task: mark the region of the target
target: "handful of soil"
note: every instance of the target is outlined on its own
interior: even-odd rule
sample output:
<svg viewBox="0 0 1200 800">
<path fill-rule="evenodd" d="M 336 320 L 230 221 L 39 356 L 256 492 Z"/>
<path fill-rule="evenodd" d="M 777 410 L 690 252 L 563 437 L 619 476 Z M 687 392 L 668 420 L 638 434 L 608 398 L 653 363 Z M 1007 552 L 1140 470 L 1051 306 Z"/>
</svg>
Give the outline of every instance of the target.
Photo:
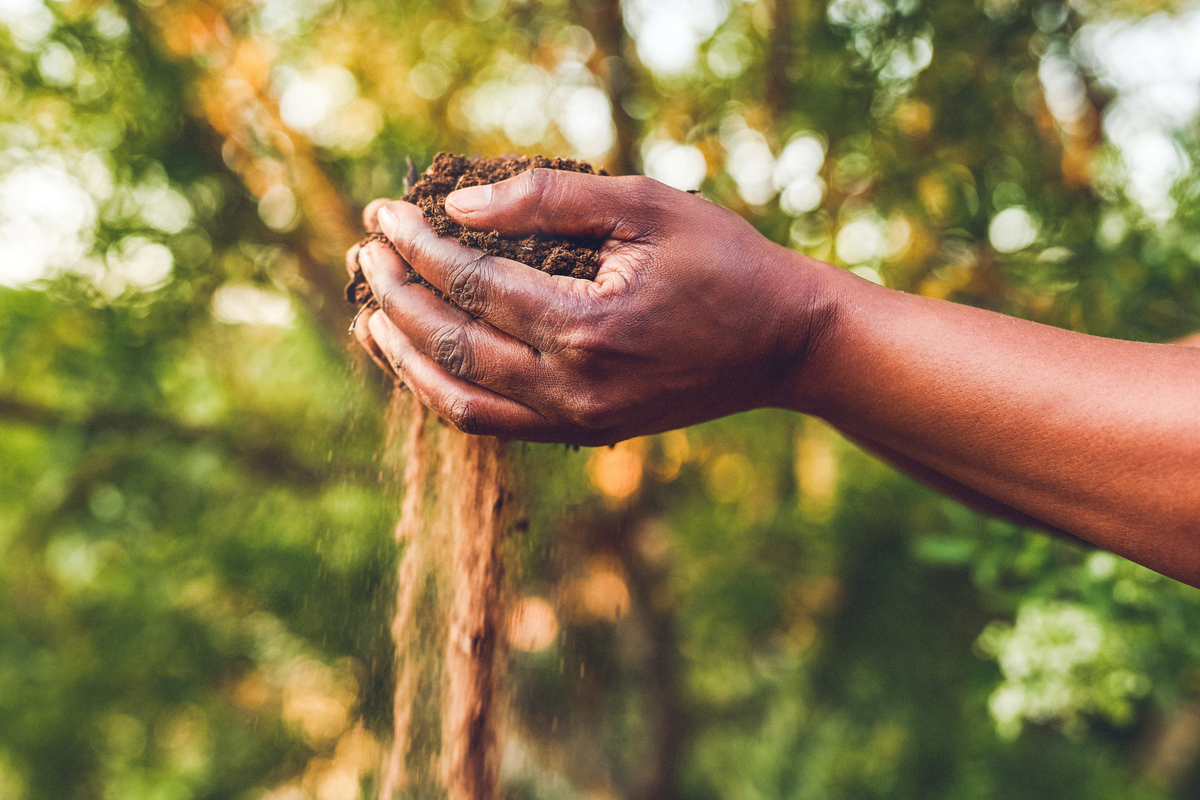
<svg viewBox="0 0 1200 800">
<path fill-rule="evenodd" d="M 517 239 L 503 236 L 494 231 L 479 231 L 459 225 L 446 214 L 444 205 L 447 194 L 459 188 L 495 183 L 533 168 L 546 168 L 590 174 L 608 174 L 602 170 L 597 171 L 587 162 L 556 158 L 513 156 L 501 158 L 468 158 L 443 152 L 436 155 L 431 166 L 417 179 L 411 160 L 403 200 L 418 205 L 435 233 L 440 236 L 453 235 L 462 243 L 488 254 L 516 260 L 548 273 L 592 280 L 598 271 L 598 253 L 600 242 L 547 236 L 536 234 Z M 346 289 L 346 298 L 350 303 L 363 307 L 379 307 L 361 270 L 357 267 Z M 392 246 L 383 234 L 372 233 L 361 242 L 379 241 Z M 429 286 L 414 270 L 413 281 Z"/>
</svg>

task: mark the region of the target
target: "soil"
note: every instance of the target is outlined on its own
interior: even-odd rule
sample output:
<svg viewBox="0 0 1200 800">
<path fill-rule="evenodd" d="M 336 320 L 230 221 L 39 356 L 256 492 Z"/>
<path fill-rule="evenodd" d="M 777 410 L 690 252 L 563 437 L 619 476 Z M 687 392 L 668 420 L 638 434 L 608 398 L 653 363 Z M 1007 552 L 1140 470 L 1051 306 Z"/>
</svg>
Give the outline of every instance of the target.
<svg viewBox="0 0 1200 800">
<path fill-rule="evenodd" d="M 495 183 L 533 168 L 545 168 L 592 174 L 608 174 L 603 170 L 598 171 L 586 162 L 560 158 L 513 156 L 498 158 L 472 158 L 441 152 L 436 155 L 431 166 L 416 181 L 411 163 L 403 200 L 418 205 L 432 228 L 440 236 L 454 236 L 462 243 L 488 254 L 516 260 L 548 273 L 589 280 L 594 279 L 599 267 L 598 256 L 600 242 L 535 234 L 518 239 L 501 235 L 495 231 L 483 231 L 462 227 L 445 213 L 444 202 L 450 192 L 463 187 Z M 356 269 L 346 289 L 347 300 L 352 304 L 375 308 L 377 304 L 360 269 Z M 380 241 L 392 246 L 383 234 L 372 233 L 361 242 Z M 420 276 L 415 276 L 415 282 L 428 285 Z"/>
<path fill-rule="evenodd" d="M 502 690 L 507 662 L 508 593 L 505 580 L 504 545 L 520 502 L 512 489 L 512 465 L 506 444 L 495 438 L 468 435 L 430 422 L 430 413 L 408 393 L 396 392 L 388 415 L 389 440 L 407 433 L 402 476 L 404 495 L 395 535 L 402 552 L 397 578 L 396 612 L 391 628 L 397 651 L 392 745 L 381 766 L 378 800 L 400 797 L 440 797 L 450 800 L 497 800 L 506 706 Z"/>
</svg>

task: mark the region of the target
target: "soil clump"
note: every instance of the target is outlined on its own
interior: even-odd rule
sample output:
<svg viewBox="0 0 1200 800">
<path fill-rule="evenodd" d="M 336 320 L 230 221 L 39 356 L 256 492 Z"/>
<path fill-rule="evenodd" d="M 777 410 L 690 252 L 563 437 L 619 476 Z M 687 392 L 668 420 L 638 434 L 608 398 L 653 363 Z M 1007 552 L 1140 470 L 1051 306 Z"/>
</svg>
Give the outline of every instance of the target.
<svg viewBox="0 0 1200 800">
<path fill-rule="evenodd" d="M 520 238 L 506 237 L 495 231 L 474 230 L 460 225 L 446 214 L 444 205 L 447 195 L 454 190 L 471 186 L 492 184 L 534 168 L 547 168 L 581 173 L 607 175 L 604 170 L 596 170 L 587 162 L 561 158 L 510 156 L 499 158 L 472 158 L 439 152 L 430 167 L 417 179 L 411 160 L 403 200 L 417 205 L 436 234 L 440 236 L 454 236 L 462 243 L 488 254 L 518 261 L 548 273 L 590 280 L 594 279 L 599 267 L 598 254 L 601 242 L 534 234 Z M 352 304 L 374 308 L 378 305 L 359 267 L 346 288 L 346 298 Z M 377 241 L 392 245 L 383 234 L 372 233 L 361 244 Z M 427 282 L 414 272 L 414 281 L 428 286 Z"/>
</svg>

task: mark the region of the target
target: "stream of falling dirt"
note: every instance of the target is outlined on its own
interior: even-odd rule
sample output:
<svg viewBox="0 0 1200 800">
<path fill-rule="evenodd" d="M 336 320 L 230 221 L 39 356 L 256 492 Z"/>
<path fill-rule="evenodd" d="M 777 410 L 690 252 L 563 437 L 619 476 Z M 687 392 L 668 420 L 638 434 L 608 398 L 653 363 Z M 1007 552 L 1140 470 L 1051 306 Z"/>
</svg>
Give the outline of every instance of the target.
<svg viewBox="0 0 1200 800">
<path fill-rule="evenodd" d="M 403 440 L 403 500 L 394 538 L 403 551 L 398 571 L 396 614 L 392 628 L 397 657 L 393 742 L 381 765 L 380 800 L 412 796 L 445 796 L 452 800 L 493 800 L 498 793 L 502 709 L 498 706 L 506 654 L 503 542 L 510 502 L 511 467 L 504 443 L 493 438 L 468 436 L 438 423 L 409 393 L 397 391 L 389 411 L 391 438 Z"/>
</svg>

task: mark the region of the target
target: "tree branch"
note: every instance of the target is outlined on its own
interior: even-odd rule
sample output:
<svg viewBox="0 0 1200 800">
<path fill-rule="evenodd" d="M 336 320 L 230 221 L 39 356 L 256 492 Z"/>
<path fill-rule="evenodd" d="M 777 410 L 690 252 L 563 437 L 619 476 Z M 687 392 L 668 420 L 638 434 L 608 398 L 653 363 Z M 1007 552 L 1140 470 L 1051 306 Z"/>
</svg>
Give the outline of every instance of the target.
<svg viewBox="0 0 1200 800">
<path fill-rule="evenodd" d="M 358 239 L 361 228 L 355 212 L 326 174 L 308 138 L 291 131 L 281 119 L 277 101 L 269 90 L 270 44 L 250 36 L 239 36 L 227 20 L 224 9 L 200 0 L 151 6 L 129 4 L 145 32 L 167 58 L 187 61 L 200 71 L 195 83 L 199 100 L 188 105 L 192 115 L 216 132 L 221 140 L 220 157 L 254 196 L 260 199 L 278 186 L 292 191 L 302 221 L 294 229 L 277 235 L 298 259 L 302 276 L 316 294 L 304 300 L 334 342 L 345 341 L 349 315 L 338 310 L 343 307 L 341 254 Z"/>
<path fill-rule="evenodd" d="M 628 39 L 619 0 L 603 0 L 597 3 L 575 2 L 575 15 L 583 26 L 588 29 L 597 45 L 597 56 L 601 61 L 599 72 L 611 104 L 616 140 L 608 168 L 618 176 L 638 173 L 635 155 L 637 124 L 627 110 L 633 74 L 626 52 Z"/>
</svg>

